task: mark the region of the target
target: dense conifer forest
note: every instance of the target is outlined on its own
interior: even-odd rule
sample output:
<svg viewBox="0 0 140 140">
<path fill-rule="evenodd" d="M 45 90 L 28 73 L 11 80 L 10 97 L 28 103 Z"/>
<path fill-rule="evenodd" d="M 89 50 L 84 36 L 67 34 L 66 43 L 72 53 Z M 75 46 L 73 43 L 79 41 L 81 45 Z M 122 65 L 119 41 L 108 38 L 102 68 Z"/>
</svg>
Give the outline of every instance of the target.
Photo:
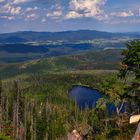
<svg viewBox="0 0 140 140">
<path fill-rule="evenodd" d="M 137 124 L 131 125 L 129 123 L 129 119 L 132 115 L 140 113 L 140 94 L 140 40 L 135 40 L 127 43 L 127 49 L 122 50 L 122 56 L 120 63 L 119 70 L 111 70 L 106 71 L 102 70 L 90 71 L 86 70 L 82 72 L 82 71 L 76 69 L 72 71 L 68 71 L 63 74 L 63 71 L 59 71 L 55 73 L 42 73 L 36 72 L 28 74 L 29 73 L 24 74 L 20 73 L 20 75 L 17 74 L 6 78 L 2 77 L 0 81 L 0 139 L 5 140 L 67 140 L 72 131 L 75 130 L 79 133 L 81 138 L 84 140 L 127 140 L 132 139 L 133 135 L 134 135 Z M 91 108 L 81 109 L 77 107 L 75 102 L 69 99 L 68 95 L 68 91 L 74 84 L 79 85 L 86 85 L 91 88 L 99 90 L 104 95 L 110 97 L 105 100 L 104 97 L 98 101 L 95 108 Z M 116 108 L 116 112 L 110 114 L 107 109 L 105 105 L 107 103 L 113 103 Z M 121 112 L 122 106 L 125 106 L 125 110 Z"/>
</svg>

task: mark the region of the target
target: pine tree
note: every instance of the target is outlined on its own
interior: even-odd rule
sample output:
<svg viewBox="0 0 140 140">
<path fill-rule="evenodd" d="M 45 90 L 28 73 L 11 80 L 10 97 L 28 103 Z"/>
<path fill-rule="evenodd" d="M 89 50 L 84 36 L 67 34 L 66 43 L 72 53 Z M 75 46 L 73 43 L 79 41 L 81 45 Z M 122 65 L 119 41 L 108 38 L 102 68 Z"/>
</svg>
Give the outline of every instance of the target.
<svg viewBox="0 0 140 140">
<path fill-rule="evenodd" d="M 122 54 L 123 56 L 123 58 L 121 62 L 120 74 L 119 75 L 122 79 L 126 79 L 131 76 L 131 78 L 133 74 L 134 76 L 134 77 L 131 85 L 129 91 L 130 89 L 129 93 L 134 93 L 128 96 L 131 96 L 131 101 L 135 104 L 136 108 L 138 108 L 139 111 L 140 109 L 140 40 L 135 40 L 133 41 L 129 42 L 125 45 L 127 45 L 127 49 L 123 50 Z"/>
</svg>

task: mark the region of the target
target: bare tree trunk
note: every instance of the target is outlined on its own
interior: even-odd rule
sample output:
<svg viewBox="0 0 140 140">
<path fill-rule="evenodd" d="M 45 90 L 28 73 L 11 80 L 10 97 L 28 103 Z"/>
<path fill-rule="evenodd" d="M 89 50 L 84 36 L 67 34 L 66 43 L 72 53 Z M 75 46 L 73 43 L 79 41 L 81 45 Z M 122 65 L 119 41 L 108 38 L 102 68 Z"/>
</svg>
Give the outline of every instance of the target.
<svg viewBox="0 0 140 140">
<path fill-rule="evenodd" d="M 50 117 L 50 108 L 48 100 L 46 100 L 45 110 L 46 116 L 47 128 L 48 126 L 48 125 Z M 46 132 L 44 139 L 44 140 L 48 140 L 48 132 Z M 47 129 L 48 131 L 48 128 Z"/>
<path fill-rule="evenodd" d="M 2 103 L 2 82 L 0 80 L 0 132 L 2 132 L 3 122 L 3 116 Z"/>
<path fill-rule="evenodd" d="M 7 96 L 6 99 L 6 105 L 5 109 L 6 107 L 6 111 L 5 118 L 7 122 L 9 119 L 9 100 Z"/>
<path fill-rule="evenodd" d="M 13 138 L 16 139 L 17 133 L 17 124 L 16 119 L 17 121 L 16 117 L 17 119 L 17 114 L 16 110 L 17 112 L 16 106 L 17 108 L 16 102 L 14 100 L 13 107 L 13 131 L 14 133 Z"/>
<path fill-rule="evenodd" d="M 16 95 L 15 96 L 13 110 L 13 125 L 15 134 L 14 138 L 15 140 L 19 140 L 19 104 L 20 92 L 16 81 L 14 82 L 15 88 L 15 93 Z"/>
<path fill-rule="evenodd" d="M 24 140 L 26 140 L 27 128 L 27 112 L 28 102 L 26 97 L 25 95 L 24 106 Z"/>
<path fill-rule="evenodd" d="M 18 140 L 19 138 L 19 90 L 17 86 L 17 95 L 16 108 L 16 139 Z"/>
<path fill-rule="evenodd" d="M 76 99 L 75 101 L 75 128 L 78 129 L 78 112 L 76 103 Z"/>
<path fill-rule="evenodd" d="M 36 121 L 34 116 L 35 110 L 35 103 L 33 100 L 31 103 L 31 124 L 30 128 L 31 134 L 31 140 L 36 140 Z"/>
<path fill-rule="evenodd" d="M 140 140 L 140 123 L 139 123 L 135 134 L 132 140 Z"/>
<path fill-rule="evenodd" d="M 125 103 L 125 100 L 123 99 L 121 104 L 120 107 L 116 107 L 117 116 L 119 116 Z"/>
</svg>

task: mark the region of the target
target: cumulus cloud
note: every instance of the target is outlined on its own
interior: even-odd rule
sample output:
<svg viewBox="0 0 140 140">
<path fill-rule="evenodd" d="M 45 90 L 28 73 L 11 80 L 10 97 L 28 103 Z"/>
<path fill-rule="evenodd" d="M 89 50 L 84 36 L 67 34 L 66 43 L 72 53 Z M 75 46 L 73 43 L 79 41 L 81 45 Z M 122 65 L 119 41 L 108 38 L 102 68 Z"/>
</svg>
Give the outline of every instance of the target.
<svg viewBox="0 0 140 140">
<path fill-rule="evenodd" d="M 101 18 L 101 15 L 104 16 L 104 12 L 101 7 L 105 4 L 106 0 L 71 0 L 69 4 L 70 10 L 67 14 L 66 17 L 67 18 L 88 17 L 98 18 L 100 16 Z"/>
<path fill-rule="evenodd" d="M 26 18 L 35 18 L 36 16 L 36 14 L 31 14 L 26 16 L 28 17 Z"/>
<path fill-rule="evenodd" d="M 74 11 L 70 11 L 66 16 L 65 18 L 68 19 L 73 19 L 82 17 L 82 14 L 80 14 Z"/>
<path fill-rule="evenodd" d="M 12 20 L 16 18 L 13 16 L 1 16 L 0 18 L 8 20 Z"/>
<path fill-rule="evenodd" d="M 14 7 L 16 8 L 12 7 L 10 13 L 13 15 L 19 15 L 21 13 L 22 9 L 21 7 Z"/>
<path fill-rule="evenodd" d="M 0 8 L 0 14 L 4 14 L 17 15 L 21 14 L 22 10 L 23 9 L 19 6 L 14 6 L 9 3 L 7 3 L 1 7 Z"/>
<path fill-rule="evenodd" d="M 13 4 L 19 4 L 29 2 L 31 0 L 13 0 Z"/>
<path fill-rule="evenodd" d="M 31 20 L 32 21 L 37 19 L 38 17 L 36 13 L 32 13 L 27 15 L 26 16 L 25 21 L 30 21 Z"/>
<path fill-rule="evenodd" d="M 48 6 L 48 4 L 46 7 L 41 5 L 37 3 L 31 3 L 34 5 L 23 4 L 25 3 L 34 1 L 36 0 L 0 0 L 0 18 L 3 19 L 11 20 L 16 19 L 31 20 L 37 20 L 39 19 L 42 23 L 46 22 L 46 20 L 54 19 L 55 21 L 59 21 L 72 19 L 87 18 L 92 18 L 96 20 L 101 21 L 108 23 L 113 23 L 118 24 L 121 22 L 126 22 L 127 18 L 129 21 L 133 18 L 140 16 L 140 8 L 138 7 L 134 9 L 132 8 L 128 9 L 128 7 L 126 11 L 121 11 L 123 9 L 118 9 L 119 11 L 112 11 L 115 9 L 111 9 L 107 12 L 108 9 L 106 7 L 106 12 L 104 8 L 107 0 L 68 0 L 67 2 L 68 6 L 62 5 L 63 2 L 61 3 L 56 2 L 56 4 Z M 136 22 L 137 18 L 135 21 Z"/>
<path fill-rule="evenodd" d="M 33 12 L 38 10 L 39 8 L 37 6 L 33 7 L 34 8 L 30 7 L 26 8 L 26 12 Z"/>
<path fill-rule="evenodd" d="M 63 15 L 63 7 L 62 9 L 61 5 L 57 4 L 55 5 L 49 8 L 51 9 L 45 11 L 48 13 L 46 13 L 46 17 L 48 17 L 54 19 L 60 19 Z"/>
<path fill-rule="evenodd" d="M 110 14 L 111 16 L 122 17 L 127 17 L 134 16 L 134 13 L 130 10 L 127 12 L 123 11 L 125 12 L 113 12 Z"/>
<path fill-rule="evenodd" d="M 0 13 L 9 13 L 12 7 L 8 2 L 6 5 L 5 3 L 5 5 L 0 7 Z"/>
<path fill-rule="evenodd" d="M 41 12 L 39 10 L 41 9 L 37 6 L 33 6 L 35 7 L 28 7 L 25 9 L 24 10 L 23 14 L 22 14 L 26 22 L 27 21 L 32 20 L 30 21 L 34 20 L 38 19 L 38 18 L 40 14 L 39 12 Z"/>
<path fill-rule="evenodd" d="M 26 8 L 21 5 L 18 5 L 25 2 L 29 2 L 31 0 L 12 0 L 10 1 L 4 2 L 4 3 L 0 5 L 0 15 L 4 17 L 1 18 L 4 19 L 10 20 L 19 18 L 22 19 L 20 18 L 27 20 L 32 20 L 37 19 L 37 10 L 40 9 L 36 6 L 32 7 L 28 7 Z"/>
<path fill-rule="evenodd" d="M 56 11 L 54 11 L 50 13 L 47 13 L 46 16 L 49 17 L 54 17 L 52 18 L 57 17 L 63 16 L 62 15 L 62 11 L 60 10 Z"/>
</svg>

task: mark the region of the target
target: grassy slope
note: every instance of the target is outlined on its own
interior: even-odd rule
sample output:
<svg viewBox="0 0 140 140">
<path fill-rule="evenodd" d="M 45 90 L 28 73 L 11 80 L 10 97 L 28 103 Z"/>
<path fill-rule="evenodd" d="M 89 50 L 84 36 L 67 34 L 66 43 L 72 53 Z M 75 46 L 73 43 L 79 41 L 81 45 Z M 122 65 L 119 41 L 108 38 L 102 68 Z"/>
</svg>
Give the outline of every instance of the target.
<svg viewBox="0 0 140 140">
<path fill-rule="evenodd" d="M 27 73 L 25 74 L 34 73 L 55 73 L 60 72 L 58 73 L 65 72 L 79 71 L 94 70 L 114 70 L 118 69 L 119 62 L 121 58 L 121 55 L 120 50 L 103 50 L 105 51 L 100 51 L 85 53 L 77 55 L 67 56 L 56 57 L 46 58 L 35 60 L 30 61 L 23 63 L 13 64 L 0 68 L 0 72 L 2 77 L 7 77 L 19 74 Z"/>
</svg>

